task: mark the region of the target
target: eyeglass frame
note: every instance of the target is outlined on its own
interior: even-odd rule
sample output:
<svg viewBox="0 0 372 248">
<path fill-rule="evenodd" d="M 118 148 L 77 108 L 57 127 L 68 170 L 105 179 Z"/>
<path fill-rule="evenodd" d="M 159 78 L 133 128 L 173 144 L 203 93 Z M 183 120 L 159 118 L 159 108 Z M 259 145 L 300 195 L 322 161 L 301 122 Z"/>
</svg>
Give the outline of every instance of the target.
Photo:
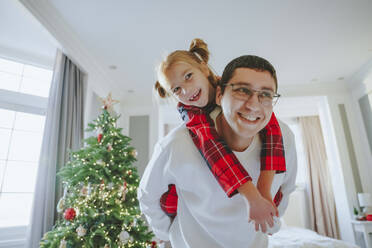
<svg viewBox="0 0 372 248">
<path fill-rule="evenodd" d="M 251 88 L 247 87 L 244 88 L 246 88 L 252 92 L 253 92 L 253 94 L 249 96 L 245 99 L 240 99 L 233 95 L 234 98 L 240 100 L 249 100 L 256 92 L 260 104 L 261 104 L 264 106 L 275 106 L 275 105 L 279 99 L 281 95 L 272 91 L 268 90 L 255 90 Z M 274 93 L 273 98 L 271 101 L 273 103 L 270 105 L 266 105 L 261 102 L 260 96 L 259 94 L 263 92 L 270 92 Z M 225 87 L 227 86 L 231 86 L 234 93 L 234 86 L 241 85 L 247 85 L 243 83 L 226 83 L 221 85 Z"/>
</svg>

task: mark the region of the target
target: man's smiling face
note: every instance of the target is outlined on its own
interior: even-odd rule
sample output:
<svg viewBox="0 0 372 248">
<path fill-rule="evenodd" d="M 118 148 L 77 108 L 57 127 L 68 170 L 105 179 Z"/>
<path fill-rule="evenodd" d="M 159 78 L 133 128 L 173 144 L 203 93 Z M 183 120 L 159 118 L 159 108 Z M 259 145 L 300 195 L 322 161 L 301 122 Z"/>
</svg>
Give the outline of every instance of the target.
<svg viewBox="0 0 372 248">
<path fill-rule="evenodd" d="M 273 109 L 272 105 L 268 106 L 264 106 L 259 101 L 257 93 L 245 100 L 242 100 L 234 98 L 232 87 L 229 87 L 230 84 L 246 84 L 251 90 L 266 90 L 274 92 L 276 91 L 275 85 L 276 87 L 275 81 L 268 71 L 259 71 L 247 68 L 236 68 L 232 77 L 228 82 L 223 94 L 220 87 L 218 87 L 216 97 L 216 103 L 222 107 L 223 116 L 224 122 L 231 127 L 226 129 L 231 133 L 225 133 L 224 136 L 228 135 L 237 139 L 247 139 L 252 138 L 267 125 L 271 117 Z"/>
</svg>

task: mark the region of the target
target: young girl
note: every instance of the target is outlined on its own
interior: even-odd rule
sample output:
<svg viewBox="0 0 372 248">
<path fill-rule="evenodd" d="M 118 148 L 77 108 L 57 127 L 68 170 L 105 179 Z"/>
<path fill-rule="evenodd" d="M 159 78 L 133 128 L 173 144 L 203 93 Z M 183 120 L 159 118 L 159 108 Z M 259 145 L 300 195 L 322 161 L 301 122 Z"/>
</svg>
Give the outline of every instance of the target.
<svg viewBox="0 0 372 248">
<path fill-rule="evenodd" d="M 285 172 L 285 160 L 281 131 L 274 112 L 267 126 L 259 133 L 262 141 L 261 158 L 261 171 L 256 188 L 247 172 L 230 149 L 218 135 L 213 121 L 209 115 L 215 107 L 215 94 L 217 82 L 217 78 L 208 66 L 209 54 L 206 42 L 195 38 L 191 43 L 189 51 L 178 50 L 168 55 L 161 64 L 158 71 L 158 82 L 154 85 L 160 97 L 164 98 L 172 95 L 179 101 L 178 108 L 194 143 L 207 163 L 209 168 L 220 185 L 230 198 L 239 191 L 247 200 L 250 206 L 249 219 L 256 222 L 256 231 L 260 226 L 262 231 L 266 231 L 266 223 L 272 223 L 272 215 L 278 215 L 276 207 L 280 201 L 280 191 L 275 197 L 275 204 L 270 193 L 272 181 L 275 173 Z M 160 200 L 162 209 L 171 217 L 175 217 L 177 210 L 177 195 L 175 185 L 169 185 L 169 191 L 164 193 Z"/>
</svg>

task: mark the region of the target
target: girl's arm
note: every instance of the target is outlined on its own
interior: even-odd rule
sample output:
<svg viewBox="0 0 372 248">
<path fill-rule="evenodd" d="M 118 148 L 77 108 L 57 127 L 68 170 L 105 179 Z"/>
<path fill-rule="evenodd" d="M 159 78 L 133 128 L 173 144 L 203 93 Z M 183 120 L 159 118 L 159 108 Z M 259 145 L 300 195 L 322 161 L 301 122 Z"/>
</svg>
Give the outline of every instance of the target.
<svg viewBox="0 0 372 248">
<path fill-rule="evenodd" d="M 211 171 L 220 185 L 229 197 L 231 197 L 238 192 L 237 189 L 246 183 L 252 180 L 248 173 L 222 138 L 217 133 L 214 122 L 210 117 L 208 112 L 204 109 L 196 107 L 184 105 L 180 103 L 178 105 L 178 109 L 189 131 L 195 145 L 199 150 Z"/>
<path fill-rule="evenodd" d="M 273 112 L 269 122 L 264 129 L 259 132 L 262 143 L 260 159 L 261 161 L 261 171 L 269 170 L 273 170 L 277 173 L 281 173 L 286 171 L 285 153 L 283 143 L 283 139 L 281 129 L 274 113 Z"/>
</svg>

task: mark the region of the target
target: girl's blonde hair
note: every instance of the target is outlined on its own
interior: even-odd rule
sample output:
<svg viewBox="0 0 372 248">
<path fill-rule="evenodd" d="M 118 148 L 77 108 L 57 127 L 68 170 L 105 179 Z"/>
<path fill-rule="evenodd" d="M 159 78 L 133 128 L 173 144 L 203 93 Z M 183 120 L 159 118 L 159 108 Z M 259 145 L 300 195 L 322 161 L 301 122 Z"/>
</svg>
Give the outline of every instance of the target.
<svg viewBox="0 0 372 248">
<path fill-rule="evenodd" d="M 189 50 L 177 50 L 169 54 L 160 64 L 157 71 L 158 79 L 155 84 L 155 89 L 160 97 L 163 98 L 170 96 L 165 87 L 168 83 L 166 73 L 171 67 L 173 65 L 179 62 L 183 62 L 195 67 L 202 71 L 203 71 L 203 65 L 208 67 L 209 73 L 208 80 L 215 88 L 217 83 L 217 78 L 208 65 L 209 57 L 209 52 L 207 44 L 201 39 L 196 38 L 192 40 Z"/>
</svg>

